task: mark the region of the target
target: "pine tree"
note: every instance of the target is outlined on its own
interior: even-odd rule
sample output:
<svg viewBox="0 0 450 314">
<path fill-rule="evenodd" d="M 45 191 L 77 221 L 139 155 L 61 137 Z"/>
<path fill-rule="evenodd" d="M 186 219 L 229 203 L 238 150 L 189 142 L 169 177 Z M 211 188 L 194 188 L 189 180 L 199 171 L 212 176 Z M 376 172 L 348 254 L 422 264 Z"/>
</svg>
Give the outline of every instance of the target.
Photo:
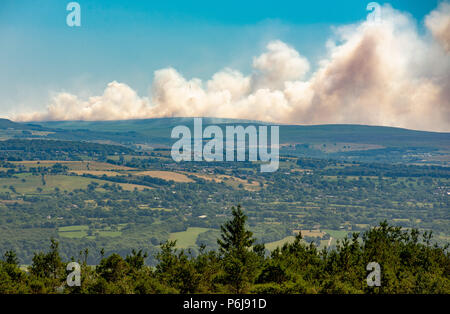
<svg viewBox="0 0 450 314">
<path fill-rule="evenodd" d="M 252 245 L 255 241 L 252 232 L 246 229 L 245 225 L 247 218 L 244 214 L 239 204 L 236 208 L 232 206 L 232 219 L 221 226 L 221 239 L 217 240 L 221 254 L 223 258 L 223 266 L 225 273 L 223 280 L 225 284 L 229 285 L 233 293 L 245 293 L 250 285 L 256 278 L 257 265 L 259 260 L 258 254 L 250 250 Z"/>
<path fill-rule="evenodd" d="M 232 252 L 230 251 L 235 251 L 239 253 L 243 253 L 249 249 L 255 241 L 252 232 L 246 230 L 245 225 L 247 218 L 244 214 L 242 210 L 240 204 L 236 207 L 238 208 L 232 207 L 232 213 L 233 219 L 225 223 L 221 228 L 221 238 L 216 241 L 219 245 L 220 251 L 223 255 Z"/>
</svg>

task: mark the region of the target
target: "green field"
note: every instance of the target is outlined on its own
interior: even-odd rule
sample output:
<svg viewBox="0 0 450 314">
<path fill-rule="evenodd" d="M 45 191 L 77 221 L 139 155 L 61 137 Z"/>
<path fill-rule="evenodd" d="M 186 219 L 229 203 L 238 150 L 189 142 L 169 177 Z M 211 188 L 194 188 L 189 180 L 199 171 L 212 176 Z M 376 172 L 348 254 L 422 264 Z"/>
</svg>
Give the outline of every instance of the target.
<svg viewBox="0 0 450 314">
<path fill-rule="evenodd" d="M 45 184 L 44 184 L 41 176 L 33 175 L 29 173 L 21 173 L 12 178 L 0 178 L 0 193 L 7 192 L 21 194 L 38 194 L 55 192 L 54 191 L 56 187 L 61 191 L 66 191 L 70 192 L 76 189 L 86 189 L 88 185 L 92 182 L 98 183 L 100 185 L 107 184 L 116 184 L 120 186 L 125 190 L 133 191 L 136 187 L 138 190 L 151 189 L 151 187 L 141 185 L 125 183 L 111 183 L 110 181 L 73 175 L 45 175 L 44 178 Z M 14 192 L 10 189 L 10 185 L 14 187 Z M 43 190 L 38 192 L 38 188 Z"/>
<path fill-rule="evenodd" d="M 268 243 L 265 244 L 265 248 L 271 251 L 275 250 L 277 247 L 281 247 L 280 248 L 286 243 L 290 243 L 294 241 L 295 237 L 293 236 L 288 236 L 280 240 Z"/>
<path fill-rule="evenodd" d="M 59 188 L 62 191 L 66 190 L 68 191 L 72 191 L 76 189 L 84 189 L 92 182 L 96 182 L 100 184 L 108 183 L 106 181 L 83 177 L 62 175 L 48 175 L 44 176 L 45 184 L 44 186 L 41 176 L 37 176 L 26 173 L 16 175 L 16 178 L 0 178 L 0 192 L 11 192 L 10 186 L 13 186 L 16 192 L 20 194 L 30 194 L 37 193 L 37 188 L 41 188 L 43 190 L 39 194 L 43 192 L 53 192 L 55 188 Z"/>
<path fill-rule="evenodd" d="M 78 231 L 86 231 L 90 228 L 86 225 L 72 225 L 74 226 L 69 226 L 59 227 L 58 230 L 60 232 L 66 232 L 71 231 L 69 232 Z"/>
<path fill-rule="evenodd" d="M 195 247 L 196 245 L 195 241 L 196 242 L 198 235 L 209 230 L 215 230 L 210 228 L 191 227 L 186 230 L 187 231 L 171 233 L 169 237 L 169 240 L 175 240 L 177 241 L 176 246 L 178 248 L 184 248 Z"/>
<path fill-rule="evenodd" d="M 343 230 L 334 230 L 324 229 L 326 230 L 321 230 L 325 232 L 335 239 L 342 239 L 346 237 L 348 235 L 349 231 Z"/>
</svg>

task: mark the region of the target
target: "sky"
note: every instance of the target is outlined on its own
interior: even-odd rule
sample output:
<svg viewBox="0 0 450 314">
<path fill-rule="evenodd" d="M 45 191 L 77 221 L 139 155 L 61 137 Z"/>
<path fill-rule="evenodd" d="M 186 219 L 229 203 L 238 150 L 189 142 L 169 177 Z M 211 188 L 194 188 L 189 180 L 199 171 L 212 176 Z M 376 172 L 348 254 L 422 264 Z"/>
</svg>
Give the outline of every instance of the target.
<svg viewBox="0 0 450 314">
<path fill-rule="evenodd" d="M 107 120 L 172 116 L 212 116 L 256 119 L 281 123 L 315 124 L 330 123 L 352 123 L 396 126 L 423 130 L 450 131 L 449 75 L 450 67 L 449 50 L 450 14 L 448 1 L 380 1 L 381 22 L 369 21 L 367 5 L 370 1 L 241 1 L 86 1 L 78 0 L 81 11 L 81 27 L 69 27 L 66 22 L 68 1 L 1 0 L 0 8 L 0 116 L 19 121 L 42 120 Z"/>
</svg>

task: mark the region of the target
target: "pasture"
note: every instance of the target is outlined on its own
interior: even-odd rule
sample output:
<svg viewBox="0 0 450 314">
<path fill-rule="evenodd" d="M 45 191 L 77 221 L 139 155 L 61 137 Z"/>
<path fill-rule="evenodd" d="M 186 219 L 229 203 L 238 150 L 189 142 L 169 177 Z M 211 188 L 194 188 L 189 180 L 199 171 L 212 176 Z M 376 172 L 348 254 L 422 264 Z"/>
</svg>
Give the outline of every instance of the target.
<svg viewBox="0 0 450 314">
<path fill-rule="evenodd" d="M 179 248 L 185 249 L 191 247 L 196 247 L 196 242 L 198 235 L 209 230 L 213 230 L 215 229 L 205 228 L 195 227 L 191 227 L 184 231 L 180 232 L 170 233 L 169 240 L 174 241 L 172 240 L 176 240 L 176 247 Z"/>
</svg>

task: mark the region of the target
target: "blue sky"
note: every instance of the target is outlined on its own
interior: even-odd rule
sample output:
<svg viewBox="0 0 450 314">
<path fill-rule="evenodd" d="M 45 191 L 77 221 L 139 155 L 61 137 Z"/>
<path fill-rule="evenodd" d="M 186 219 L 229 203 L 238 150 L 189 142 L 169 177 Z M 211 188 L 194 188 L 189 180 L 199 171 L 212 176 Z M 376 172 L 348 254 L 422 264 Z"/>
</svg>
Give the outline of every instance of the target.
<svg viewBox="0 0 450 314">
<path fill-rule="evenodd" d="M 170 66 L 175 68 L 186 77 L 209 78 L 212 74 L 225 67 L 231 67 L 246 73 L 250 71 L 252 57 L 259 54 L 270 40 L 279 39 L 291 45 L 314 64 L 322 55 L 326 40 L 330 34 L 330 27 L 364 20 L 368 13 L 365 9 L 368 1 L 263 1 L 237 1 L 233 0 L 221 1 L 77 1 L 81 7 L 81 27 L 70 28 L 66 24 L 66 6 L 69 1 L 1 0 L 0 5 L 0 110 L 1 117 L 19 108 L 45 108 L 51 92 L 67 91 L 83 96 L 101 93 L 107 83 L 115 80 L 126 83 L 140 94 L 147 94 L 155 70 Z M 418 1 L 394 0 L 389 2 L 394 8 L 408 12 L 420 23 L 425 15 L 437 6 L 438 1 Z"/>
</svg>

